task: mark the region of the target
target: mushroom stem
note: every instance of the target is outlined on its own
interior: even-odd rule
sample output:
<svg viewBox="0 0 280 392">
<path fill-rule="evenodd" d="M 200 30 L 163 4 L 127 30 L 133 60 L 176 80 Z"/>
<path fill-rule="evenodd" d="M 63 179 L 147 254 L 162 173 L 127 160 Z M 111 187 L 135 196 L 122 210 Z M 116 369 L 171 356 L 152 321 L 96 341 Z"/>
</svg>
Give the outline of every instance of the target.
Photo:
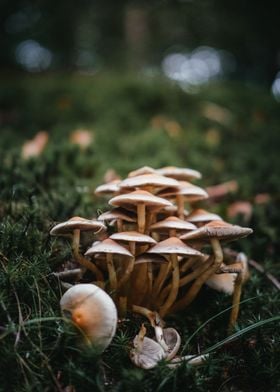
<svg viewBox="0 0 280 392">
<path fill-rule="evenodd" d="M 165 303 L 160 309 L 159 313 L 161 317 L 164 317 L 167 312 L 172 305 L 175 301 L 178 293 L 179 287 L 180 276 L 179 271 L 178 258 L 177 254 L 171 254 L 171 262 L 173 271 L 172 272 L 172 284 L 170 292 L 168 297 Z"/>
<path fill-rule="evenodd" d="M 182 195 L 176 195 L 177 212 L 179 219 L 185 220 L 184 219 L 184 210 L 185 206 L 184 205 L 184 196 Z"/>
<path fill-rule="evenodd" d="M 244 256 L 241 260 L 240 259 L 242 267 L 241 271 L 239 271 L 235 281 L 234 284 L 234 289 L 232 303 L 232 308 L 229 321 L 228 332 L 231 333 L 236 323 L 238 316 L 239 311 L 241 294 L 242 290 L 242 286 L 244 282 L 246 279 L 248 272 L 248 268 L 247 259 L 245 255 Z"/>
<path fill-rule="evenodd" d="M 104 278 L 102 272 L 98 269 L 96 265 L 84 257 L 79 253 L 80 239 L 80 229 L 75 229 L 73 235 L 72 246 L 72 250 L 75 258 L 79 264 L 80 264 L 94 273 L 97 279 L 97 285 L 101 287 L 105 286 L 104 285 Z"/>
<path fill-rule="evenodd" d="M 138 225 L 138 229 L 139 233 L 143 234 L 145 231 L 146 218 L 145 215 L 146 211 L 145 204 L 143 203 L 141 203 L 137 205 L 137 209 Z"/>
<path fill-rule="evenodd" d="M 161 290 L 163 284 L 169 273 L 170 269 L 170 263 L 166 264 L 164 264 L 160 266 L 159 272 L 157 277 L 155 280 L 153 290 L 153 298 L 154 300 L 158 297 L 157 296 Z"/>
<path fill-rule="evenodd" d="M 187 284 L 196 278 L 207 270 L 210 266 L 212 264 L 212 260 L 211 259 L 209 260 L 198 268 L 184 276 L 184 277 L 180 279 L 179 283 L 179 287 L 181 287 Z M 159 304 L 162 303 L 162 302 L 168 293 L 172 286 L 170 284 L 164 288 L 160 295 L 158 302 Z"/>
<path fill-rule="evenodd" d="M 198 293 L 200 289 L 205 282 L 207 280 L 218 270 L 223 261 L 223 254 L 221 246 L 219 240 L 215 238 L 211 238 L 211 243 L 213 250 L 214 256 L 214 260 L 211 266 L 203 273 L 197 278 L 188 291 L 187 294 L 172 307 L 171 312 L 175 312 L 184 308 L 190 304 L 194 299 Z"/>
<path fill-rule="evenodd" d="M 162 326 L 163 324 L 163 323 L 160 316 L 159 315 L 156 311 L 152 311 L 147 308 L 141 306 L 135 305 L 132 306 L 132 311 L 146 317 L 149 321 L 152 327 L 153 325 L 154 329 L 156 326 Z"/>
<path fill-rule="evenodd" d="M 118 284 L 118 289 L 124 285 L 128 280 L 134 268 L 135 258 L 135 241 L 134 243 L 133 241 L 129 243 L 129 249 L 131 253 L 134 257 L 132 257 L 130 258 L 126 269 Z"/>
<path fill-rule="evenodd" d="M 115 292 L 117 288 L 117 277 L 113 261 L 113 256 L 111 253 L 107 253 L 106 255 L 106 259 L 108 271 L 109 276 L 110 288 L 112 292 L 112 297 L 114 297 L 115 296 Z"/>
</svg>

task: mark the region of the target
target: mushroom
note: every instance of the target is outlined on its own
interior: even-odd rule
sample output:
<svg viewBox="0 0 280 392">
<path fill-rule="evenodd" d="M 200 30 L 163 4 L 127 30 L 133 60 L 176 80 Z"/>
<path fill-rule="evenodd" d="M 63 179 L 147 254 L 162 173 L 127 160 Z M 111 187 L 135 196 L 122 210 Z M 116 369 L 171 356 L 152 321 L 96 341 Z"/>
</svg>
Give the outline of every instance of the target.
<svg viewBox="0 0 280 392">
<path fill-rule="evenodd" d="M 171 237 L 176 237 L 178 231 L 183 232 L 194 230 L 198 227 L 189 222 L 187 222 L 174 216 L 170 216 L 163 220 L 157 222 L 150 226 L 150 230 L 153 231 L 164 232 L 168 232 L 168 236 Z"/>
<path fill-rule="evenodd" d="M 161 345 L 153 340 L 145 336 L 146 332 L 146 329 L 143 323 L 139 332 L 134 339 L 133 343 L 134 349 L 130 351 L 130 357 L 132 361 L 135 365 L 144 369 L 149 369 L 153 368 L 157 365 L 159 361 L 163 360 L 165 357 L 165 352 Z"/>
<path fill-rule="evenodd" d="M 136 188 L 148 191 L 148 192 L 153 193 L 157 190 L 165 188 L 177 188 L 179 185 L 179 181 L 156 174 L 145 174 L 127 178 L 120 183 L 120 189 L 131 190 Z"/>
<path fill-rule="evenodd" d="M 109 277 L 110 287 L 113 296 L 114 298 L 117 287 L 117 277 L 116 272 L 113 261 L 113 255 L 116 254 L 128 257 L 133 259 L 133 256 L 127 249 L 120 245 L 116 242 L 109 238 L 94 244 L 89 248 L 85 254 L 87 256 L 91 256 L 95 254 L 106 254 L 106 259 Z"/>
<path fill-rule="evenodd" d="M 117 222 L 117 228 L 118 232 L 122 232 L 123 230 L 123 224 L 124 222 L 135 223 L 137 220 L 135 215 L 131 212 L 129 212 L 121 208 L 114 208 L 113 210 L 105 212 L 98 216 L 97 220 L 99 221 L 110 222 L 114 221 Z"/>
<path fill-rule="evenodd" d="M 222 220 L 222 218 L 217 214 L 211 213 L 203 209 L 194 209 L 186 218 L 186 220 L 197 225 L 205 224 L 210 222 L 214 220 Z"/>
<path fill-rule="evenodd" d="M 119 184 L 121 183 L 121 180 L 116 179 L 116 180 L 111 181 L 111 182 L 100 185 L 96 188 L 94 193 L 98 196 L 110 196 L 118 194 L 120 190 Z"/>
<path fill-rule="evenodd" d="M 73 286 L 65 292 L 60 301 L 60 305 L 62 312 L 66 317 L 70 317 L 76 327 L 77 326 L 83 334 L 84 340 L 86 344 L 91 344 L 100 352 L 104 351 L 114 337 L 117 325 L 117 311 L 114 303 L 108 294 L 100 288 L 92 284 L 78 284 Z"/>
<path fill-rule="evenodd" d="M 185 296 L 175 304 L 172 310 L 175 311 L 183 308 L 191 302 L 197 294 L 203 284 L 215 273 L 219 271 L 223 261 L 223 252 L 221 246 L 220 241 L 232 241 L 236 239 L 244 237 L 252 233 L 252 229 L 248 228 L 244 228 L 236 225 L 232 225 L 223 221 L 213 221 L 193 231 L 187 233 L 180 237 L 182 241 L 189 241 L 210 242 L 213 250 L 214 258 L 212 266 L 199 276 Z M 231 272 L 229 266 L 228 267 L 227 271 Z M 236 268 L 231 271 L 236 273 Z M 233 306 L 238 306 L 234 301 Z"/>
<path fill-rule="evenodd" d="M 148 250 L 147 253 L 152 253 L 169 254 L 170 256 L 172 271 L 172 284 L 171 289 L 167 298 L 164 304 L 160 308 L 159 313 L 162 317 L 165 315 L 176 299 L 178 292 L 180 280 L 180 277 L 178 261 L 178 255 L 202 256 L 202 253 L 184 244 L 181 240 L 176 237 L 172 237 L 160 242 Z M 166 278 L 170 268 L 166 267 L 164 271 L 160 271 L 159 277 L 158 278 L 156 290 L 154 292 L 154 297 L 159 292 Z"/>
<path fill-rule="evenodd" d="M 141 234 L 145 232 L 146 220 L 146 209 L 157 210 L 163 207 L 172 205 L 172 203 L 162 198 L 156 196 L 146 191 L 141 190 L 137 190 L 127 194 L 122 194 L 115 197 L 109 200 L 109 204 L 115 206 L 129 208 L 137 207 L 138 226 L 138 230 Z"/>
<path fill-rule="evenodd" d="M 156 242 L 152 237 L 133 231 L 129 231 L 131 232 L 127 232 L 115 233 L 110 236 L 111 239 L 119 241 L 127 242 L 131 253 L 131 254 L 135 257 L 131 258 L 126 270 L 123 275 L 119 282 L 118 287 L 120 288 L 129 278 L 134 266 L 134 262 L 136 253 L 136 243 L 147 244 L 155 244 Z"/>
<path fill-rule="evenodd" d="M 103 284 L 104 279 L 102 274 L 100 270 L 92 263 L 80 254 L 79 250 L 80 242 L 80 235 L 81 231 L 94 231 L 96 235 L 98 233 L 103 233 L 107 230 L 105 225 L 95 220 L 90 220 L 75 216 L 65 222 L 60 223 L 53 227 L 49 234 L 59 236 L 71 236 L 72 240 L 72 250 L 75 258 L 81 265 L 90 270 L 95 274 L 98 282 L 101 282 L 98 284 Z"/>
<path fill-rule="evenodd" d="M 168 166 L 157 170 L 157 173 L 164 176 L 176 179 L 176 180 L 189 181 L 193 179 L 199 179 L 202 177 L 201 173 L 195 170 L 188 168 L 180 168 L 172 166 Z"/>
<path fill-rule="evenodd" d="M 135 170 L 128 173 L 128 178 L 133 177 L 134 177 L 146 174 L 157 174 L 157 173 L 156 169 L 151 168 L 153 167 L 148 166 L 144 166 L 140 168 Z"/>
<path fill-rule="evenodd" d="M 178 217 L 183 220 L 184 219 L 184 215 L 185 201 L 192 202 L 202 200 L 208 198 L 207 192 L 202 188 L 194 185 L 186 181 L 179 181 L 179 187 L 176 189 L 166 189 L 157 194 L 159 196 L 165 198 L 176 199 L 176 203 L 178 208 Z"/>
</svg>

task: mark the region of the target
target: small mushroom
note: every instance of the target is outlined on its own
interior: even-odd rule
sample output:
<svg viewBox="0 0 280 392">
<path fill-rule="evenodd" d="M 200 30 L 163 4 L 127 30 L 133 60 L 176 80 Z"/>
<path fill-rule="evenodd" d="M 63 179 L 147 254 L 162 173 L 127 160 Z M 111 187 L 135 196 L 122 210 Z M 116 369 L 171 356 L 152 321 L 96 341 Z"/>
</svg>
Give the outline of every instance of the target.
<svg viewBox="0 0 280 392">
<path fill-rule="evenodd" d="M 202 177 L 201 173 L 195 170 L 188 168 L 180 168 L 172 166 L 168 166 L 157 170 L 157 173 L 167 177 L 173 178 L 177 180 L 185 181 L 189 181 L 193 179 L 199 179 Z"/>
<path fill-rule="evenodd" d="M 118 285 L 117 282 L 117 277 L 116 272 L 113 261 L 113 255 L 116 254 L 128 257 L 133 259 L 133 256 L 127 249 L 120 245 L 116 242 L 109 238 L 94 244 L 89 248 L 85 254 L 86 256 L 90 256 L 96 254 L 106 254 L 106 259 L 109 276 L 110 288 L 114 297 Z"/>
<path fill-rule="evenodd" d="M 103 280 L 103 276 L 101 272 L 96 266 L 87 259 L 81 255 L 79 250 L 80 244 L 80 235 L 81 231 L 92 231 L 96 233 L 103 233 L 107 230 L 105 225 L 95 220 L 90 220 L 79 217 L 73 217 L 65 222 L 60 223 L 53 227 L 49 234 L 59 236 L 70 236 L 72 239 L 72 250 L 75 258 L 81 265 L 90 270 L 96 275 L 98 281 L 102 284 Z"/>
<path fill-rule="evenodd" d="M 202 188 L 194 185 L 186 181 L 179 181 L 179 187 L 176 189 L 166 189 L 159 193 L 158 192 L 158 196 L 165 198 L 176 199 L 176 203 L 178 208 L 178 217 L 183 220 L 184 218 L 185 201 L 188 201 L 190 203 L 208 198 L 207 192 Z"/>
<path fill-rule="evenodd" d="M 83 335 L 85 343 L 93 345 L 100 352 L 104 351 L 114 337 L 117 325 L 117 311 L 114 303 L 108 294 L 100 288 L 92 284 L 77 284 L 66 291 L 60 301 L 61 312 L 67 317 L 70 317 L 74 324 L 79 328 Z"/>
<path fill-rule="evenodd" d="M 159 361 L 163 360 L 165 357 L 165 352 L 161 345 L 153 340 L 145 336 L 146 332 L 146 327 L 142 323 L 142 326 L 139 332 L 136 336 L 133 341 L 134 349 L 130 353 L 130 357 L 132 361 L 135 365 L 144 369 L 149 369 L 153 368 L 157 365 Z"/>
</svg>

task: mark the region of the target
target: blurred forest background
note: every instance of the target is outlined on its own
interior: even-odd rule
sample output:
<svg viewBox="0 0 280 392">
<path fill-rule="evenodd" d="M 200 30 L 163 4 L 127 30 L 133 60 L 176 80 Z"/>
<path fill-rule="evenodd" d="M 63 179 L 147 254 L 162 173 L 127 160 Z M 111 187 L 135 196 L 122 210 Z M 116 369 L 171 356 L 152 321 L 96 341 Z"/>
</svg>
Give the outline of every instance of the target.
<svg viewBox="0 0 280 392">
<path fill-rule="evenodd" d="M 207 82 L 210 78 L 225 78 L 259 83 L 267 87 L 274 86 L 274 95 L 280 95 L 280 89 L 276 82 L 280 62 L 279 2 L 275 0 L 237 1 L 207 0 L 195 1 L 189 0 L 119 1 L 101 0 L 60 1 L 48 0 L 33 1 L 29 0 L 2 0 L 0 6 L 1 31 L 0 54 L 0 62 L 1 72 L 27 71 L 35 73 L 45 71 L 75 71 L 94 73 L 105 69 L 142 71 L 148 74 L 161 73 L 185 85 L 196 85 Z"/>
</svg>

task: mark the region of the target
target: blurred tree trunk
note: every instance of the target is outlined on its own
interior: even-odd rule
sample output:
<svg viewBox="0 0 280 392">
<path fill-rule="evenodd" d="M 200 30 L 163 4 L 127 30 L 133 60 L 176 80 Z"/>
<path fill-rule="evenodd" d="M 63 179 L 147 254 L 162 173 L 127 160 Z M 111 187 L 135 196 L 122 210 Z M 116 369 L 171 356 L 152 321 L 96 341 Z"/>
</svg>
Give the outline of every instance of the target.
<svg viewBox="0 0 280 392">
<path fill-rule="evenodd" d="M 149 33 L 148 18 L 148 13 L 144 6 L 138 5 L 128 5 L 125 10 L 124 25 L 125 30 L 126 52 L 126 59 L 128 68 L 135 70 L 143 68 L 147 64 L 148 52 Z"/>
</svg>

